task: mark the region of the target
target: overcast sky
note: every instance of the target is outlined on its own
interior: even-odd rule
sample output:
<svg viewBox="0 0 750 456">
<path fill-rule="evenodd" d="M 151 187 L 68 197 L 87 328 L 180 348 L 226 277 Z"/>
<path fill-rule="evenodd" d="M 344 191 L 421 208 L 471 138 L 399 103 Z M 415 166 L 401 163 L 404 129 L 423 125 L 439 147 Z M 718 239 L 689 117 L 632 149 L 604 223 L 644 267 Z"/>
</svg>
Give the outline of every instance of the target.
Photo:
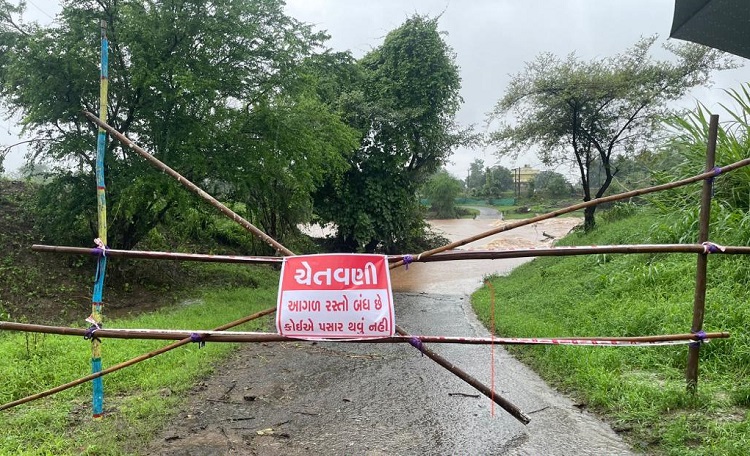
<svg viewBox="0 0 750 456">
<path fill-rule="evenodd" d="M 543 52 L 551 52 L 563 57 L 574 51 L 582 59 L 602 58 L 623 52 L 642 36 L 658 34 L 661 42 L 668 38 L 675 0 L 387 0 L 287 0 L 287 14 L 328 32 L 331 37 L 328 45 L 335 50 L 350 50 L 356 58 L 383 43 L 384 36 L 414 14 L 440 16 L 439 28 L 447 33 L 445 39 L 455 52 L 461 73 L 464 104 L 458 115 L 458 121 L 465 125 L 474 124 L 482 130 L 488 113 L 503 94 L 511 76 L 523 70 L 524 64 Z M 696 90 L 680 104 L 692 108 L 698 99 L 712 109 L 719 110 L 718 102 L 730 103 L 721 89 L 739 88 L 740 84 L 750 81 L 750 68 L 715 73 L 713 87 Z M 528 155 L 516 161 L 498 160 L 492 150 L 474 149 L 460 149 L 452 156 L 449 171 L 461 179 L 465 177 L 470 163 L 477 158 L 483 159 L 487 165 L 500 164 L 509 168 L 525 165 L 541 166 L 535 156 Z M 49 0 L 27 0 L 27 18 L 48 24 L 60 9 L 58 2 Z M 4 121 L 0 143 L 7 145 L 18 141 L 18 136 L 5 134 L 18 132 L 12 122 Z M 22 154 L 20 149 L 5 161 L 8 170 L 19 166 Z"/>
</svg>

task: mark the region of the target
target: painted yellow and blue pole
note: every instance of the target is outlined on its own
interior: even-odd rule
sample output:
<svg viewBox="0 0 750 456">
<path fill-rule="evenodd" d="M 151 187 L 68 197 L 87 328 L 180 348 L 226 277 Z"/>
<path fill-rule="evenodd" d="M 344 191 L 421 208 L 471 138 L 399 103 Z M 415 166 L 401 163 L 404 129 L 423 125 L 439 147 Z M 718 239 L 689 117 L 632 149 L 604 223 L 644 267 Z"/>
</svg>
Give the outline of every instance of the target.
<svg viewBox="0 0 750 456">
<path fill-rule="evenodd" d="M 102 371 L 101 348 L 101 340 L 94 336 L 94 330 L 100 328 L 102 323 L 103 288 L 106 269 L 107 225 L 106 197 L 104 175 L 104 161 L 107 133 L 101 126 L 98 131 L 96 167 L 96 186 L 98 217 L 98 239 L 95 241 L 100 252 L 98 258 L 92 301 L 92 312 L 87 321 L 92 324 L 91 338 L 92 344 L 92 375 Z M 106 21 L 102 20 L 101 25 L 101 60 L 100 105 L 100 118 L 103 123 L 107 122 L 108 67 L 108 45 Z M 103 411 L 103 381 L 101 376 L 92 380 L 93 392 L 93 418 L 101 418 Z"/>
</svg>

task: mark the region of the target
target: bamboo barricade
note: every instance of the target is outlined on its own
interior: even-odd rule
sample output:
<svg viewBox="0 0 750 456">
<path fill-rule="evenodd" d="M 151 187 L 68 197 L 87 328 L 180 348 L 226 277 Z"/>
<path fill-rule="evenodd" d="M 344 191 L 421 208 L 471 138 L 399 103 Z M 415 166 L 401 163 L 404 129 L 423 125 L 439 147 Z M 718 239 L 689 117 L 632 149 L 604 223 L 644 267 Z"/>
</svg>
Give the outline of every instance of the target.
<svg viewBox="0 0 750 456">
<path fill-rule="evenodd" d="M 295 254 L 224 205 L 196 185 L 138 146 L 124 135 L 89 112 L 84 110 L 84 115 L 100 127 L 105 129 L 114 137 L 143 157 L 154 166 L 178 180 L 183 185 L 218 209 L 224 214 L 276 249 L 277 252 L 291 257 Z M 467 373 L 459 369 L 432 351 L 420 345 L 419 349 L 427 356 L 463 380 L 472 384 L 482 384 Z M 499 405 L 509 413 L 525 424 L 529 422 L 528 417 L 502 397 L 483 385 L 479 391 Z M 408 335 L 404 329 L 396 324 L 396 331 L 402 335 Z"/>
<path fill-rule="evenodd" d="M 0 406 L 0 411 L 7 409 L 38 399 L 46 397 L 101 377 L 107 374 L 120 370 L 187 344 L 193 342 L 192 337 L 186 337 L 181 339 L 166 346 L 129 360 L 107 368 L 100 371 L 48 390 L 35 394 L 1 405 Z M 266 310 L 247 316 L 233 322 L 215 328 L 214 331 L 222 331 L 232 328 L 272 313 L 276 310 L 274 309 L 266 309 Z"/>
<path fill-rule="evenodd" d="M 587 207 L 678 187 L 702 180 L 709 179 L 723 172 L 727 172 L 750 164 L 750 158 L 727 165 L 722 169 L 718 169 L 675 182 L 624 193 L 604 198 L 596 199 L 543 215 L 505 225 L 439 248 L 424 252 L 417 256 L 416 261 L 420 261 L 438 253 L 446 251 L 504 231 L 534 223 Z M 154 166 L 171 175 L 192 191 L 208 201 L 226 215 L 276 248 L 277 252 L 294 254 L 259 230 L 202 190 L 136 145 L 126 137 L 104 122 L 102 122 L 89 112 L 83 113 L 93 122 L 106 130 L 116 138 L 151 162 Z M 405 256 L 396 261 L 391 267 L 397 267 L 405 264 Z M 276 309 L 267 309 L 272 312 Z M 398 326 L 397 330 L 402 331 Z"/>
<path fill-rule="evenodd" d="M 95 281 L 92 298 L 92 310 L 90 315 L 86 320 L 98 328 L 102 323 L 102 314 L 104 282 L 106 273 L 107 259 L 104 251 L 107 245 L 107 226 L 106 189 L 104 177 L 104 162 L 106 150 L 106 141 L 107 133 L 102 127 L 98 128 L 96 163 L 95 167 L 98 223 L 98 239 L 94 242 L 101 247 L 102 251 L 98 258 Z M 101 40 L 100 115 L 99 119 L 103 123 L 107 123 L 108 66 L 108 50 L 107 25 L 106 21 L 101 20 Z M 92 418 L 101 418 L 103 411 L 103 379 L 99 376 L 92 381 Z M 100 372 L 102 368 L 101 351 L 101 340 L 92 337 L 91 344 L 92 355 L 91 360 L 92 375 Z"/>
<path fill-rule="evenodd" d="M 355 340 L 351 339 L 329 340 L 344 343 L 366 343 L 370 344 L 393 343 L 414 343 L 418 340 L 423 343 L 478 345 L 500 344 L 505 345 L 560 345 L 609 347 L 622 346 L 675 345 L 698 342 L 705 340 L 729 338 L 730 334 L 726 332 L 713 332 L 698 336 L 694 333 L 627 337 L 542 337 L 538 338 L 496 337 L 460 337 L 404 334 L 390 337 Z M 189 339 L 193 342 L 248 343 L 292 342 L 306 341 L 306 339 L 283 336 L 278 333 L 230 331 L 219 329 L 209 331 L 203 330 L 126 329 L 101 328 L 92 333 L 90 329 L 0 321 L 0 330 L 38 333 L 69 336 L 94 336 L 100 338 L 124 339 L 165 340 L 181 340 Z M 274 313 L 267 309 L 260 316 Z"/>
<path fill-rule="evenodd" d="M 702 331 L 705 307 L 708 251 L 698 255 L 697 260 L 693 315 L 691 328 L 691 332 L 696 334 Z M 709 235 L 709 228 L 713 181 L 705 179 L 702 189 L 699 222 L 698 242 L 707 242 Z M 695 392 L 697 386 L 700 343 L 689 345 L 686 373 L 687 390 Z M 715 155 L 718 127 L 718 114 L 710 117 L 708 142 L 706 156 L 706 171 L 713 169 L 715 164 Z"/>
<path fill-rule="evenodd" d="M 750 254 L 750 246 L 721 246 L 708 242 L 704 244 L 647 244 L 592 246 L 574 246 L 493 250 L 474 250 L 470 251 L 458 250 L 449 251 L 418 259 L 410 254 L 409 263 L 422 262 L 436 262 L 466 260 L 478 260 L 552 256 L 574 256 L 598 254 L 636 254 L 679 253 L 702 254 L 706 253 L 727 254 Z M 283 262 L 283 257 L 256 256 L 216 255 L 164 252 L 158 251 L 142 251 L 107 249 L 107 256 L 140 259 L 186 261 L 249 264 L 277 264 Z M 81 255 L 99 255 L 99 249 L 75 247 L 42 245 L 36 244 L 30 248 L 35 252 Z M 389 262 L 403 261 L 406 255 L 393 255 L 388 257 Z"/>
</svg>

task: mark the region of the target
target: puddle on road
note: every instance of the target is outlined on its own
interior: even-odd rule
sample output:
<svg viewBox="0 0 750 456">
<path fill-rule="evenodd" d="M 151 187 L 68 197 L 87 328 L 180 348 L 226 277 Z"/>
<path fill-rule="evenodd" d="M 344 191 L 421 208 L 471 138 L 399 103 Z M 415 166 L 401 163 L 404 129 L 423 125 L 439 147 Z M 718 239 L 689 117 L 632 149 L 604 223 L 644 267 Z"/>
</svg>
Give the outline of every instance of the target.
<svg viewBox="0 0 750 456">
<path fill-rule="evenodd" d="M 517 266 L 531 260 L 531 258 L 514 258 L 510 259 L 457 261 L 434 263 L 413 263 L 407 271 L 403 266 L 391 271 L 392 284 L 394 292 L 419 292 L 443 294 L 470 294 L 481 286 L 484 277 L 491 274 L 505 275 Z M 561 238 L 582 221 L 578 218 L 557 218 L 503 232 L 461 247 L 460 250 L 497 250 L 548 246 L 552 246 L 552 240 L 546 235 Z M 453 219 L 449 220 L 434 220 L 430 222 L 432 228 L 453 242 L 490 230 L 505 222 L 488 219 Z"/>
</svg>

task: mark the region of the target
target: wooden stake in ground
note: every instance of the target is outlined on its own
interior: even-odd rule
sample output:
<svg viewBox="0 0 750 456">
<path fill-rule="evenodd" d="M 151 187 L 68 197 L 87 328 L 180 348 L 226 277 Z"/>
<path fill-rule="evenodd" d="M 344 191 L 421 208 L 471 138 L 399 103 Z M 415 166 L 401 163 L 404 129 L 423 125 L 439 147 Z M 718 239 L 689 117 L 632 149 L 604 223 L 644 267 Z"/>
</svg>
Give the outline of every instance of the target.
<svg viewBox="0 0 750 456">
<path fill-rule="evenodd" d="M 707 264 L 710 248 L 703 253 L 698 254 L 696 273 L 696 285 L 694 299 L 694 306 L 691 333 L 698 335 L 704 335 L 702 331 L 705 307 Z M 702 190 L 700 212 L 700 219 L 698 243 L 708 242 L 711 202 L 713 187 L 713 179 L 704 181 Z M 693 392 L 697 391 L 699 354 L 701 342 L 697 342 L 689 346 L 686 374 L 687 389 Z M 718 115 L 711 115 L 710 120 L 706 159 L 706 172 L 714 170 L 718 123 Z"/>
</svg>

